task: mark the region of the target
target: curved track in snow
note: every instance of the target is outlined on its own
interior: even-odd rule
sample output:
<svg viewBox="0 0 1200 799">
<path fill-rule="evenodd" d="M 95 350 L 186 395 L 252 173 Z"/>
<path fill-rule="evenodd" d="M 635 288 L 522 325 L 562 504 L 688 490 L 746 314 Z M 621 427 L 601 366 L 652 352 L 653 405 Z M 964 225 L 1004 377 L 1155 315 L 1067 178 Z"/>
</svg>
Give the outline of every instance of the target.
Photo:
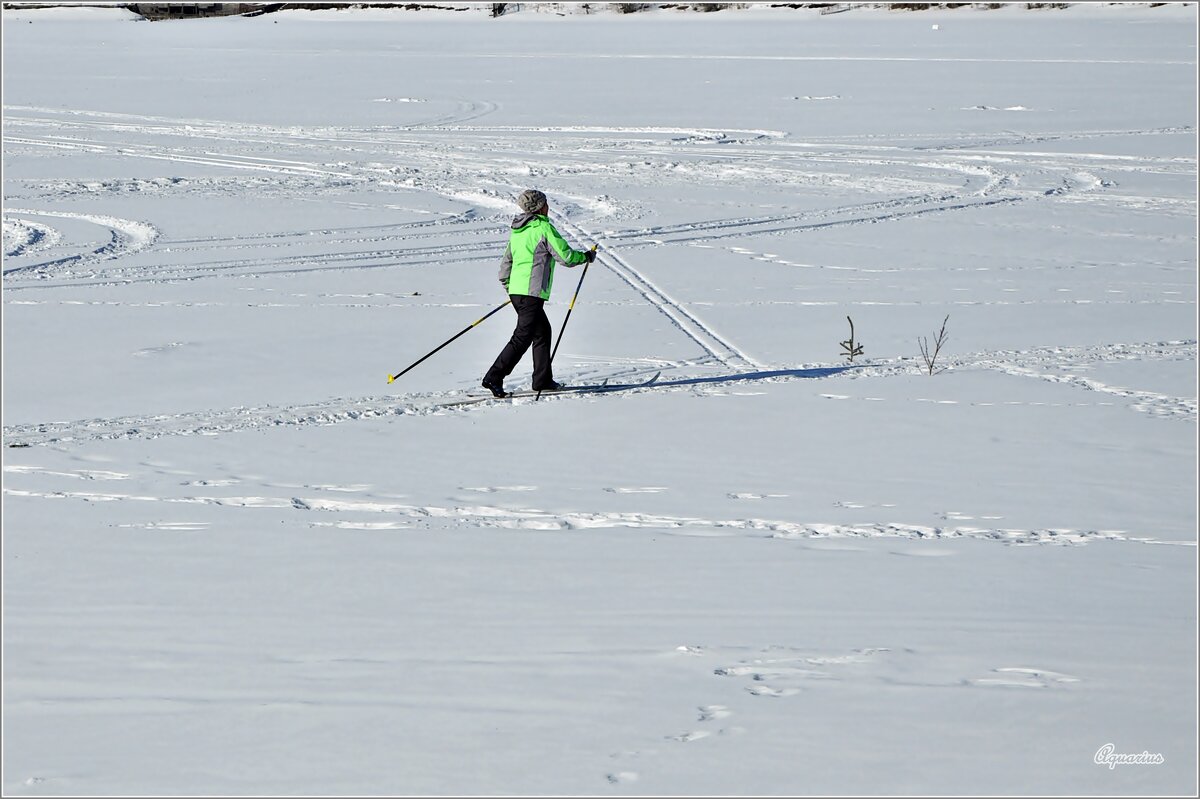
<svg viewBox="0 0 1200 799">
<path fill-rule="evenodd" d="M 109 236 L 108 242 L 90 251 L 57 258 L 49 261 L 11 267 L 3 270 L 4 276 L 25 274 L 46 277 L 67 267 L 88 265 L 120 258 L 150 248 L 159 235 L 158 229 L 146 222 L 124 219 L 103 215 L 21 209 L 11 209 L 6 212 L 16 215 L 35 216 L 79 220 L 97 225 L 107 229 Z M 6 254 L 10 256 L 26 254 L 32 250 Z"/>
</svg>

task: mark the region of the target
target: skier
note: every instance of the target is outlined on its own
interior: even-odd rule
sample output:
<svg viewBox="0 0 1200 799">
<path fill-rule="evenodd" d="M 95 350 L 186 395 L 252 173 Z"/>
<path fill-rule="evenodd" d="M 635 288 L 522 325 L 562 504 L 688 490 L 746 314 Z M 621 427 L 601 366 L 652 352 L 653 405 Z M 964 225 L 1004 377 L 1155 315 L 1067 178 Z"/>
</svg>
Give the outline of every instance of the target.
<svg viewBox="0 0 1200 799">
<path fill-rule="evenodd" d="M 544 303 L 550 296 L 556 260 L 569 268 L 595 260 L 595 250 L 579 251 L 570 247 L 548 218 L 549 207 L 545 193 L 531 188 L 520 194 L 516 202 L 522 212 L 512 220 L 510 238 L 503 257 L 499 273 L 500 281 L 510 296 L 518 317 L 512 337 L 483 378 L 482 385 L 498 397 L 507 396 L 502 384 L 532 345 L 534 373 L 531 387 L 536 391 L 557 391 L 566 387 L 553 379 L 551 367 L 551 325 L 544 311 Z"/>
</svg>

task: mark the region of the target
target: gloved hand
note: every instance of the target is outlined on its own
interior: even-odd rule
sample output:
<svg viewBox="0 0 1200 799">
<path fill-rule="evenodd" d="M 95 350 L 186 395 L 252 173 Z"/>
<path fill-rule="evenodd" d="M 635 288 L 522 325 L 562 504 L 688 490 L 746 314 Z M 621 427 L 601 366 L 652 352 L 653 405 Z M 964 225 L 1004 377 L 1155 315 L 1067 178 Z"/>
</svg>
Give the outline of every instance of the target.
<svg viewBox="0 0 1200 799">
<path fill-rule="evenodd" d="M 586 262 L 590 264 L 595 260 L 597 253 L 596 249 L 594 248 L 584 252 L 586 260 Z"/>
</svg>

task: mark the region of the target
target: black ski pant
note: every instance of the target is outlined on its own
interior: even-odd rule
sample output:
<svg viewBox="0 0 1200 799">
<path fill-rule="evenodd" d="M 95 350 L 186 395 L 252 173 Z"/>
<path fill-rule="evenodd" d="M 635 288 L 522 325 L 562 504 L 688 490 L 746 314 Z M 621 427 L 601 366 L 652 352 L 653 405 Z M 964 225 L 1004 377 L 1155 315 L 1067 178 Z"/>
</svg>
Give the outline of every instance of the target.
<svg viewBox="0 0 1200 799">
<path fill-rule="evenodd" d="M 511 338 L 485 376 L 485 381 L 502 385 L 504 378 L 511 374 L 527 351 L 532 345 L 533 355 L 533 373 L 532 390 L 542 390 L 554 383 L 551 368 L 551 348 L 552 328 L 544 310 L 543 298 L 515 294 L 510 296 L 518 317 L 516 326 Z"/>
</svg>

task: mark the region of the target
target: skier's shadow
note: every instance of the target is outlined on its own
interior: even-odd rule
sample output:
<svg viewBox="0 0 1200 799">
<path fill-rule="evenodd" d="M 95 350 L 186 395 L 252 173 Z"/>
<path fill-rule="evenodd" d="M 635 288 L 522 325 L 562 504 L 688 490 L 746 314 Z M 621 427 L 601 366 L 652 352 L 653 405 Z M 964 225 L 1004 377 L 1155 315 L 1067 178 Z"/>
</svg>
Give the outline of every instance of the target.
<svg viewBox="0 0 1200 799">
<path fill-rule="evenodd" d="M 657 381 L 653 383 L 653 387 L 667 387 L 731 383 L 736 382 L 761 380 L 780 377 L 793 378 L 824 378 L 862 367 L 849 366 L 805 369 L 793 369 L 762 371 L 706 377 L 687 378 L 675 380 Z"/>
</svg>

